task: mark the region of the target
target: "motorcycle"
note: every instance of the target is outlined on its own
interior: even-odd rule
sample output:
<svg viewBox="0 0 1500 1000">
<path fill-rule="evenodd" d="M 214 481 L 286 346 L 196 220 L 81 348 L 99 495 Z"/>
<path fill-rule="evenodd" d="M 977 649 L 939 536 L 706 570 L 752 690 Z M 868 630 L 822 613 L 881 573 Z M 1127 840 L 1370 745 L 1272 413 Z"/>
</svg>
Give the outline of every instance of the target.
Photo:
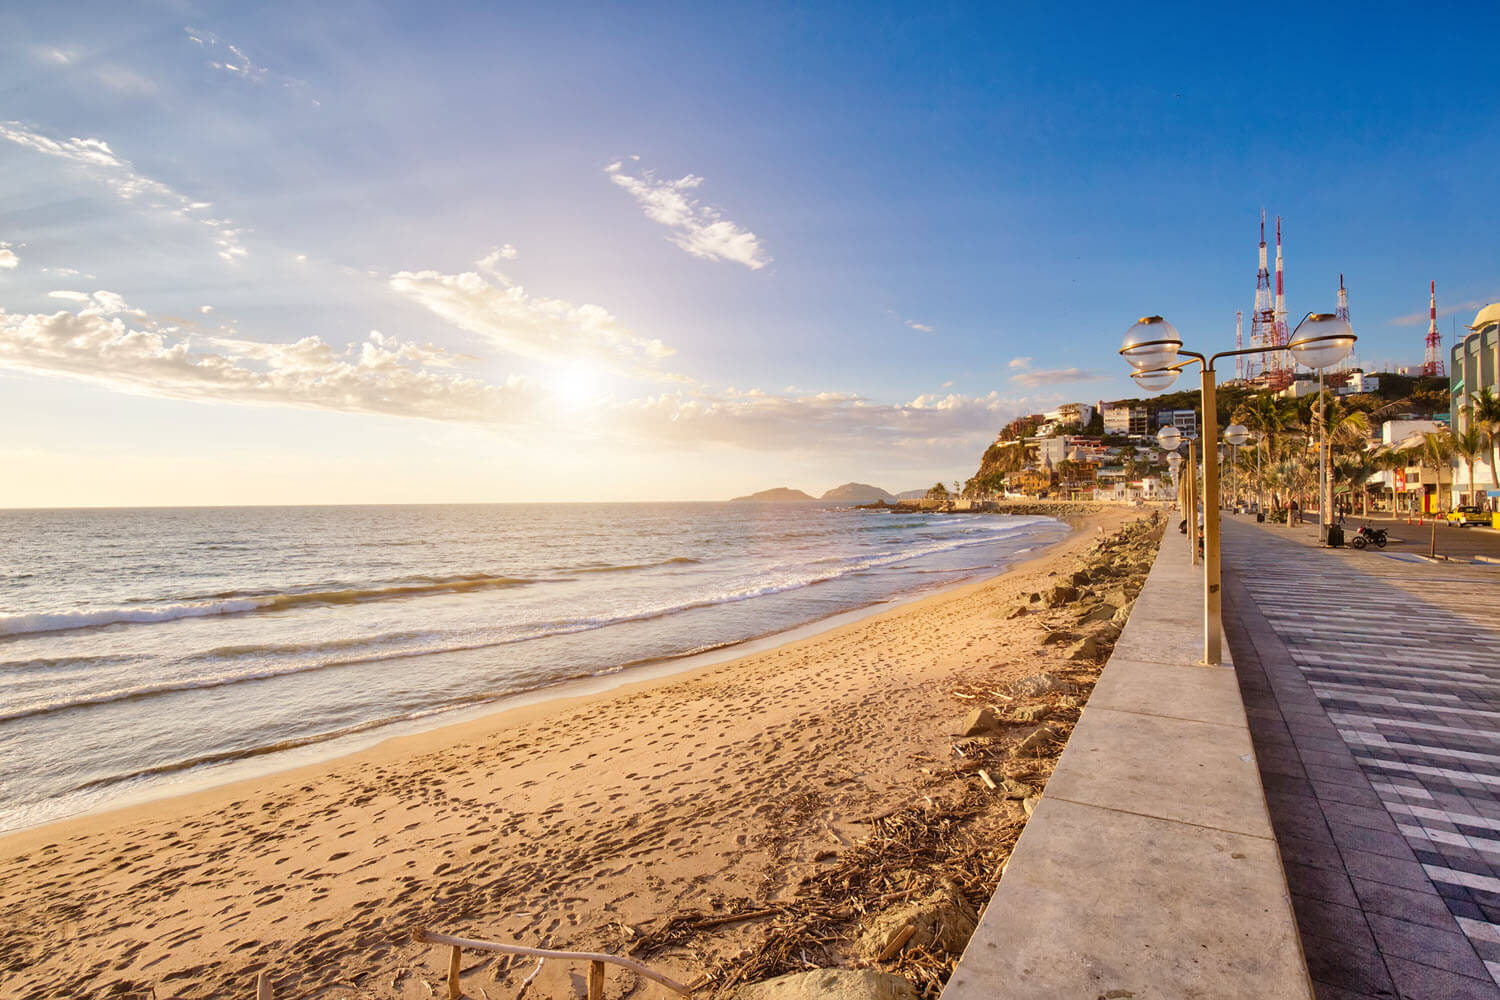
<svg viewBox="0 0 1500 1000">
<path fill-rule="evenodd" d="M 1377 528 L 1373 529 L 1368 525 L 1361 525 L 1350 541 L 1355 549 L 1363 549 L 1372 543 L 1378 548 L 1385 548 L 1388 541 L 1386 529 Z"/>
</svg>

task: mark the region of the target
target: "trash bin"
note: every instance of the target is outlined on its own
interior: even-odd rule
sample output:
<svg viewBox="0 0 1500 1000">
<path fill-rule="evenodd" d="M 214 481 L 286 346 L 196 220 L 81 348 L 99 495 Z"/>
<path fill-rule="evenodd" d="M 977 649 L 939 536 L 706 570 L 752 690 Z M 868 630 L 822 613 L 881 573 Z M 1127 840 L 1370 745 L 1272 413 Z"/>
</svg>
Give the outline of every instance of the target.
<svg viewBox="0 0 1500 1000">
<path fill-rule="evenodd" d="M 1329 525 L 1328 532 L 1327 543 L 1329 547 L 1342 547 L 1344 543 L 1344 532 L 1343 528 L 1337 525 Z"/>
</svg>

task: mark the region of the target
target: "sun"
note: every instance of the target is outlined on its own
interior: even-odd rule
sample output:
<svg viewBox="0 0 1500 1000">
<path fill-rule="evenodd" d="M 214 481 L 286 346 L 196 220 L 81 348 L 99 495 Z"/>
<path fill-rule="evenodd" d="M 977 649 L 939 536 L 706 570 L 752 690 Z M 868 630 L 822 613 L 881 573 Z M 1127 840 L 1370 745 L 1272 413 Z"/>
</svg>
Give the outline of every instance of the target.
<svg viewBox="0 0 1500 1000">
<path fill-rule="evenodd" d="M 569 411 L 577 411 L 591 408 L 599 401 L 603 386 L 603 373 L 590 367 L 581 365 L 555 371 L 549 379 L 551 395 L 560 408 Z"/>
</svg>

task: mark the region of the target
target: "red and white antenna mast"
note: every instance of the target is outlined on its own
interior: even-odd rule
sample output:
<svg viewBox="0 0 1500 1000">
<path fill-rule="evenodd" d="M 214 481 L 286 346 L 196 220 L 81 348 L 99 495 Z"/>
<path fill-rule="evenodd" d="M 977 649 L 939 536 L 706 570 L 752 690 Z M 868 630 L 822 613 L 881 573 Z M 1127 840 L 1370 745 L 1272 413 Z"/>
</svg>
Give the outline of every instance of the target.
<svg viewBox="0 0 1500 1000">
<path fill-rule="evenodd" d="M 1347 291 L 1344 284 L 1344 277 L 1341 272 L 1337 301 L 1336 316 L 1346 324 L 1350 324 L 1350 316 L 1348 306 Z M 1359 366 L 1354 352 L 1353 350 L 1339 365 L 1337 370 L 1341 372 L 1350 371 Z"/>
<path fill-rule="evenodd" d="M 1268 372 L 1271 362 L 1265 351 L 1273 345 L 1275 318 L 1273 308 L 1265 236 L 1265 213 L 1262 209 L 1260 227 L 1259 260 L 1256 292 L 1251 327 L 1251 348 L 1261 348 L 1263 353 L 1250 356 L 1258 361 L 1259 371 L 1249 373 L 1251 377 Z"/>
<path fill-rule="evenodd" d="M 1284 291 L 1284 273 L 1281 234 L 1281 220 L 1278 215 L 1276 222 L 1275 292 L 1272 332 L 1272 344 L 1278 348 L 1285 348 L 1289 341 Z M 1271 355 L 1273 360 L 1268 375 L 1268 387 L 1278 391 L 1291 384 L 1293 368 L 1287 366 L 1284 352 L 1278 350 Z"/>
<path fill-rule="evenodd" d="M 1426 337 L 1426 353 L 1421 372 L 1423 376 L 1441 376 L 1445 374 L 1445 366 L 1441 356 L 1441 337 L 1436 323 L 1435 280 L 1430 285 L 1429 330 Z"/>
<path fill-rule="evenodd" d="M 1236 310 L 1236 325 L 1235 348 L 1237 352 L 1243 349 L 1243 334 L 1242 311 Z M 1236 367 L 1236 380 L 1243 381 L 1245 377 L 1245 355 L 1237 355 L 1235 363 Z"/>
</svg>

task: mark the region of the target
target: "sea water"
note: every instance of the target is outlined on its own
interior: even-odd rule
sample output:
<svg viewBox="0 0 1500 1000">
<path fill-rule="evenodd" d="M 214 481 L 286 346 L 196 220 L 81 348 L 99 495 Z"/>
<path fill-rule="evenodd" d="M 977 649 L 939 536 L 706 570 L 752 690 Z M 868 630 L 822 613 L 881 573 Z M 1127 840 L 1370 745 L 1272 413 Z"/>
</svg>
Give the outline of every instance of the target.
<svg viewBox="0 0 1500 1000">
<path fill-rule="evenodd" d="M 673 503 L 582 504 L 31 510 L 0 511 L 0 831 L 23 828 L 151 792 L 166 793 L 254 758 L 269 764 L 317 749 L 367 744 L 423 719 L 439 725 L 460 709 L 745 642 L 847 611 L 999 571 L 1024 553 L 1062 538 L 1067 528 L 1041 517 L 865 511 L 820 504 Z"/>
</svg>

